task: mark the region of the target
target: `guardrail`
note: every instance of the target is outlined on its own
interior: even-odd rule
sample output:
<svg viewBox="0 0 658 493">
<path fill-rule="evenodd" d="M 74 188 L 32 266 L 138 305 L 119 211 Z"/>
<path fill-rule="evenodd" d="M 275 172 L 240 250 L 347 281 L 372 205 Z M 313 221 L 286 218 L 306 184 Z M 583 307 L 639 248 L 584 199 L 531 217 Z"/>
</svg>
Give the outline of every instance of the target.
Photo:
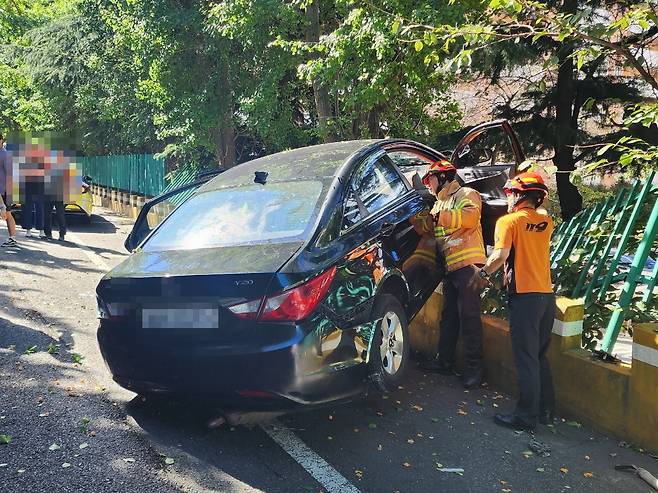
<svg viewBox="0 0 658 493">
<path fill-rule="evenodd" d="M 584 298 L 586 308 L 596 303 L 607 306 L 611 311 L 600 347 L 600 355 L 605 358 L 610 357 L 621 328 L 639 287 L 641 297 L 640 301 L 648 312 L 655 304 L 654 290 L 658 277 L 658 261 L 655 262 L 649 274 L 643 274 L 652 250 L 658 251 L 658 245 L 654 245 L 658 236 L 658 186 L 652 184 L 656 173 L 652 171 L 644 182 L 638 180 L 628 189 L 620 188 L 616 196 L 583 211 L 569 221 L 563 224 L 555 231 L 552 242 L 551 257 L 552 266 L 559 279 L 566 272 L 577 273 L 577 279 L 567 294 L 574 298 Z M 623 260 L 632 259 L 627 271 L 619 270 Z"/>
</svg>

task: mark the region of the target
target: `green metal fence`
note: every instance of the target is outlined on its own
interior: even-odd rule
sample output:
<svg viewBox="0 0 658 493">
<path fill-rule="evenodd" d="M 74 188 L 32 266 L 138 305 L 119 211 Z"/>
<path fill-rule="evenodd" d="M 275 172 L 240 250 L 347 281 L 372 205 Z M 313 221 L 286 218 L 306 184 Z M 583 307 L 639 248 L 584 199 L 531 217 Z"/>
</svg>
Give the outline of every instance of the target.
<svg viewBox="0 0 658 493">
<path fill-rule="evenodd" d="M 568 269 L 579 274 L 570 294 L 572 298 L 583 298 L 587 306 L 593 302 L 607 304 L 610 309 L 610 318 L 604 331 L 600 349 L 603 355 L 611 355 L 618 336 L 632 302 L 638 297 L 649 309 L 655 302 L 654 290 L 658 276 L 658 260 L 648 275 L 642 274 L 653 249 L 658 254 L 658 186 L 652 184 L 656 173 L 652 172 L 644 182 L 638 180 L 628 189 L 620 188 L 616 196 L 583 211 L 569 221 L 564 223 L 555 231 L 552 242 L 551 257 L 552 264 L 559 277 L 561 269 Z M 627 271 L 618 269 L 624 258 L 633 258 Z M 648 212 L 648 217 L 642 216 Z"/>
<path fill-rule="evenodd" d="M 165 179 L 166 167 L 164 159 L 157 159 L 152 155 L 145 154 L 141 155 L 118 155 L 85 157 L 81 158 L 82 169 L 83 173 L 92 177 L 94 184 L 133 193 L 149 196 L 155 196 L 160 194 L 166 186 Z"/>
</svg>

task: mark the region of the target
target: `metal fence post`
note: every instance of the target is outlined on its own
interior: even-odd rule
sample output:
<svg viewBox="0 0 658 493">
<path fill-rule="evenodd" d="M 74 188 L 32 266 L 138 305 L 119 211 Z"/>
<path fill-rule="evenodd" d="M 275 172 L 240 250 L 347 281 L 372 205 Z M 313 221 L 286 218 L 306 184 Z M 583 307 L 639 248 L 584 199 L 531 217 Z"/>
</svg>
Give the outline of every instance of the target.
<svg viewBox="0 0 658 493">
<path fill-rule="evenodd" d="M 618 304 L 618 308 L 614 310 L 605 332 L 601 347 L 604 353 L 610 354 L 615 343 L 620 329 L 624 319 L 626 311 L 631 302 L 636 287 L 637 281 L 640 276 L 652 246 L 653 241 L 658 233 L 658 198 L 654 204 L 644 235 L 639 245 L 621 293 Z M 650 188 L 653 175 L 646 181 Z"/>
<path fill-rule="evenodd" d="M 617 246 L 617 250 L 608 268 L 608 270 L 600 288 L 598 299 L 602 301 L 610 284 L 616 268 L 623 254 L 629 239 L 632 234 L 643 205 L 652 187 L 652 181 L 656 172 L 652 171 L 647 179 L 643 188 L 638 197 L 628 222 L 625 228 L 620 241 Z M 604 257 L 602 260 L 604 262 L 608 259 Z"/>
</svg>

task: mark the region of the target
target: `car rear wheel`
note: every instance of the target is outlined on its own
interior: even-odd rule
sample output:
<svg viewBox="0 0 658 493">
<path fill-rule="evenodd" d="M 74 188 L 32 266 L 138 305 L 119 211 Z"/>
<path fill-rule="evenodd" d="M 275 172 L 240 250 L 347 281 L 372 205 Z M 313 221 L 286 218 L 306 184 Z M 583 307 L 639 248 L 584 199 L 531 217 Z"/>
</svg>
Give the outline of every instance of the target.
<svg viewBox="0 0 658 493">
<path fill-rule="evenodd" d="M 375 331 L 371 347 L 369 360 L 371 381 L 382 391 L 392 390 L 399 385 L 405 373 L 409 358 L 409 341 L 408 323 L 403 307 L 397 298 L 391 295 L 380 295 L 375 302 L 372 313 L 372 320 L 377 320 Z"/>
</svg>

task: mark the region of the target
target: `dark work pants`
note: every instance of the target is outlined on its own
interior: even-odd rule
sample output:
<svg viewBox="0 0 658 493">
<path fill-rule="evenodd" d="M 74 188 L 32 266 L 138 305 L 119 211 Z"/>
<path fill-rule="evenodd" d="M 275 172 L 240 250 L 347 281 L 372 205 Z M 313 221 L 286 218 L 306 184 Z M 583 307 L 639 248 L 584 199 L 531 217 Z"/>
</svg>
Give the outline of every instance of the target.
<svg viewBox="0 0 658 493">
<path fill-rule="evenodd" d="M 55 208 L 57 222 L 59 227 L 59 231 L 60 235 L 65 235 L 67 230 L 66 228 L 65 209 L 65 204 L 61 201 L 46 201 L 44 205 L 44 231 L 47 236 L 52 236 L 52 209 Z"/>
<path fill-rule="evenodd" d="M 43 211 L 43 204 L 42 200 L 26 199 L 21 206 L 21 225 L 24 229 L 29 230 L 35 227 L 38 231 L 43 229 L 44 214 Z"/>
<path fill-rule="evenodd" d="M 438 348 L 439 358 L 447 364 L 454 364 L 457 343 L 461 332 L 466 366 L 466 372 L 478 370 L 482 366 L 483 352 L 480 290 L 467 287 L 476 268 L 472 266 L 468 266 L 452 272 L 448 272 L 443 282 L 443 298 L 444 302 L 440 326 L 440 335 Z"/>
<path fill-rule="evenodd" d="M 555 294 L 527 293 L 529 294 L 509 294 L 509 310 L 510 330 L 512 346 L 518 376 L 519 398 L 514 414 L 529 424 L 536 424 L 537 418 L 541 411 L 554 411 L 554 390 L 551 371 L 547 356 L 555 313 Z"/>
</svg>

